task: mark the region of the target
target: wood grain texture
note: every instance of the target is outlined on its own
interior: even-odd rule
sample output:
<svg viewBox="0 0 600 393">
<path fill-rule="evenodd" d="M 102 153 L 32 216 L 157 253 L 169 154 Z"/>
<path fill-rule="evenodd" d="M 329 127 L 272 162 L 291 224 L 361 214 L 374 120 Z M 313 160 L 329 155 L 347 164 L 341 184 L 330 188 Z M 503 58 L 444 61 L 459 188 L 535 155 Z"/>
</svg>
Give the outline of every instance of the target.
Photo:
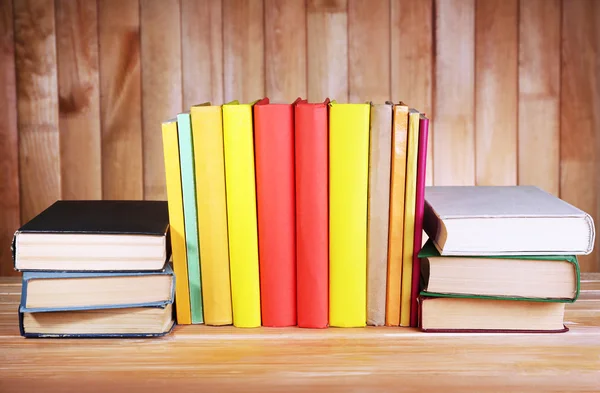
<svg viewBox="0 0 600 393">
<path fill-rule="evenodd" d="M 600 209 L 598 205 L 600 201 L 598 186 L 600 179 L 600 118 L 599 114 L 600 102 L 600 38 L 598 26 L 600 25 L 600 4 L 594 0 L 563 1 L 562 26 L 561 110 L 560 151 L 560 197 L 591 215 L 598 224 Z M 591 255 L 578 257 L 582 271 L 598 271 L 599 267 L 597 249 Z M 599 242 L 596 237 L 596 247 Z"/>
<path fill-rule="evenodd" d="M 520 2 L 519 39 L 519 63 L 518 76 L 519 80 L 518 115 L 518 183 L 525 185 L 535 185 L 557 196 L 559 195 L 560 163 L 559 151 L 560 135 L 560 63 L 561 0 L 527 0 Z"/>
<path fill-rule="evenodd" d="M 250 103 L 263 97 L 265 93 L 264 20 L 263 0 L 223 0 L 223 41 L 224 65 L 224 95 L 225 101 L 238 100 L 242 103 Z"/>
<path fill-rule="evenodd" d="M 7 246 L 11 243 L 14 233 L 20 226 L 19 160 L 17 116 L 17 102 L 15 64 L 14 32 L 13 21 L 13 6 L 11 1 L 0 2 L 0 65 L 0 111 L 0 156 L 0 216 L 0 244 L 4 245 L 0 250 L 0 275 L 17 275 L 13 268 L 11 249 Z"/>
<path fill-rule="evenodd" d="M 396 102 L 403 101 L 418 110 L 425 113 L 427 117 L 432 118 L 433 66 L 433 0 L 391 0 L 391 98 Z M 430 122 L 426 171 L 426 185 L 433 185 L 433 151 L 432 134 L 433 128 Z"/>
<path fill-rule="evenodd" d="M 291 103 L 298 97 L 306 98 L 307 90 L 306 43 L 306 5 L 304 0 L 265 0 L 265 70 L 266 94 L 272 102 Z"/>
<path fill-rule="evenodd" d="M 56 0 L 56 39 L 58 74 L 58 91 L 60 142 L 61 185 L 63 199 L 102 199 L 101 146 L 100 107 L 99 88 L 97 4 L 95 0 Z"/>
<path fill-rule="evenodd" d="M 517 181 L 517 152 L 518 46 L 518 0 L 476 0 L 476 20 L 475 97 L 476 185 L 515 185 Z"/>
<path fill-rule="evenodd" d="M 14 1 L 14 30 L 16 63 L 18 123 L 19 131 L 19 158 L 21 197 L 21 222 L 28 221 L 61 197 L 58 119 L 58 95 L 56 61 L 54 4 L 52 0 Z"/>
<path fill-rule="evenodd" d="M 102 139 L 102 161 L 103 199 L 142 199 L 144 191 L 143 179 L 141 99 L 140 36 L 139 4 L 138 0 L 98 0 L 99 47 L 101 115 Z"/>
<path fill-rule="evenodd" d="M 396 390 L 400 386 L 411 392 L 431 391 L 458 392 L 473 390 L 480 392 L 516 391 L 521 392 L 596 392 L 600 375 L 600 293 L 588 289 L 600 281 L 588 281 L 584 274 L 581 294 L 589 298 L 566 306 L 565 320 L 571 331 L 563 334 L 444 334 L 422 333 L 412 328 L 373 327 L 340 329 L 261 328 L 245 329 L 196 325 L 176 326 L 173 333 L 163 338 L 127 340 L 110 339 L 92 340 L 24 339 L 18 335 L 16 308 L 20 298 L 20 284 L 15 277 L 0 282 L 0 365 L 0 390 L 4 393 L 28 391 L 80 391 L 84 385 L 87 392 L 201 391 L 238 392 L 241 386 L 249 392 L 329 392 L 366 391 L 380 392 Z M 53 378 L 47 378 L 49 368 L 53 373 Z"/>
<path fill-rule="evenodd" d="M 181 31 L 183 86 L 183 106 L 187 111 L 191 106 L 205 102 L 211 102 L 216 105 L 223 104 L 223 53 L 222 14 L 222 2 L 209 0 L 181 0 Z"/>
<path fill-rule="evenodd" d="M 151 200 L 167 200 L 164 160 L 160 159 L 163 153 L 161 126 L 162 122 L 174 117 L 178 113 L 182 111 L 182 81 L 180 11 L 179 0 L 141 0 L 140 7 L 142 102 L 143 145 L 144 199 Z"/>
<path fill-rule="evenodd" d="M 349 94 L 348 87 L 348 45 L 347 41 L 348 35 L 347 0 L 307 0 L 307 53 L 308 75 L 308 100 L 312 102 L 322 102 L 327 97 L 342 103 L 348 101 Z"/>
<path fill-rule="evenodd" d="M 473 185 L 475 181 L 474 103 L 475 76 L 474 78 L 475 5 L 474 0 L 437 0 L 435 4 L 435 79 L 432 137 L 434 160 L 434 184 L 439 185 Z"/>
<path fill-rule="evenodd" d="M 348 76 L 349 98 L 350 102 L 359 103 L 369 101 L 376 103 L 383 103 L 390 100 L 390 72 L 390 3 L 385 1 L 355 0 L 348 0 Z"/>
</svg>

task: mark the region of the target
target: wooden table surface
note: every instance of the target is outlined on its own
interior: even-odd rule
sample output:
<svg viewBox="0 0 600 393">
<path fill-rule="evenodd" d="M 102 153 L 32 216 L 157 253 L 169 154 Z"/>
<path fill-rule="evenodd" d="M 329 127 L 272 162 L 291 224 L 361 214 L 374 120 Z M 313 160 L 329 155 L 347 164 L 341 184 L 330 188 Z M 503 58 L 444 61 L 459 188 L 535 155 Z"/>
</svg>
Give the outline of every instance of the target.
<svg viewBox="0 0 600 393">
<path fill-rule="evenodd" d="M 583 275 L 581 296 L 578 301 L 567 307 L 566 320 L 571 331 L 561 334 L 428 334 L 405 328 L 376 328 L 311 330 L 294 328 L 274 329 L 240 329 L 229 327 L 177 326 L 171 335 L 156 339 L 25 339 L 19 336 L 17 313 L 21 284 L 16 278 L 0 278 L 0 392 L 53 392 L 57 391 L 96 392 L 224 392 L 228 391 L 245 392 L 382 392 L 386 391 L 503 392 L 563 392 L 600 392 L 600 274 Z"/>
</svg>

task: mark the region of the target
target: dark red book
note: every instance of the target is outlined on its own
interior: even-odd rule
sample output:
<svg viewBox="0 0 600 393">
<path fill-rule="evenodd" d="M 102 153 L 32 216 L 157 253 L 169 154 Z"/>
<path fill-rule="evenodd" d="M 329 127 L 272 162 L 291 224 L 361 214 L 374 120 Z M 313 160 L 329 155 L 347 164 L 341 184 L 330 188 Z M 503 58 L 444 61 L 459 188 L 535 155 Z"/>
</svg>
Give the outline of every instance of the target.
<svg viewBox="0 0 600 393">
<path fill-rule="evenodd" d="M 295 204 L 294 141 L 294 104 L 271 104 L 267 98 L 254 104 L 254 132 L 258 237 L 262 325 L 271 327 L 296 326 L 296 243 Z"/>
<path fill-rule="evenodd" d="M 422 247 L 423 220 L 424 214 L 427 150 L 429 120 L 425 115 L 421 114 L 419 124 L 419 140 L 417 164 L 417 173 L 415 214 L 413 260 L 410 318 L 410 327 L 417 327 L 418 323 L 418 306 L 417 301 L 419 294 L 421 268 L 420 259 L 418 255 Z"/>
<path fill-rule="evenodd" d="M 297 295 L 297 310 L 298 326 L 306 328 L 324 328 L 328 326 L 329 302 L 329 279 L 328 180 L 328 109 L 329 99 L 322 103 L 313 104 L 302 101 L 296 105 L 295 110 L 296 220 Z"/>
</svg>

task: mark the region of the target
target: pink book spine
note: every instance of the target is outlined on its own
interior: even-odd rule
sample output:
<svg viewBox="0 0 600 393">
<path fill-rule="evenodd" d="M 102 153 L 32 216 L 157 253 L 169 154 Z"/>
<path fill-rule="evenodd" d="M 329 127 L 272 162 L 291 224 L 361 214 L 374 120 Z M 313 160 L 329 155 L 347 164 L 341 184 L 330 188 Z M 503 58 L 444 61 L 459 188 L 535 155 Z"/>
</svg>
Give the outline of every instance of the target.
<svg viewBox="0 0 600 393">
<path fill-rule="evenodd" d="M 424 210 L 425 194 L 426 172 L 427 150 L 428 133 L 429 119 L 422 114 L 420 117 L 419 128 L 419 142 L 417 164 L 417 174 L 416 195 L 414 237 L 413 266 L 412 277 L 411 300 L 411 304 L 410 327 L 417 327 L 418 323 L 418 307 L 417 300 L 419 295 L 421 266 L 418 254 L 422 247 L 422 238 Z"/>
</svg>

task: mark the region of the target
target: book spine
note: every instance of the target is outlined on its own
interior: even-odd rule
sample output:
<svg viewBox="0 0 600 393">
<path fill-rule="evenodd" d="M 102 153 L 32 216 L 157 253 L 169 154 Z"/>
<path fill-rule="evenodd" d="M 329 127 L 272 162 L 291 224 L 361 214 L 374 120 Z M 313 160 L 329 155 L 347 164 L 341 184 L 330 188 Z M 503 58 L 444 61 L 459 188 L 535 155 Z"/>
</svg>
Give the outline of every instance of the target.
<svg viewBox="0 0 600 393">
<path fill-rule="evenodd" d="M 329 217 L 328 202 L 328 101 L 321 104 L 298 104 L 295 109 L 295 164 L 296 230 L 297 282 L 297 322 L 299 327 L 310 328 L 324 328 L 328 326 L 329 314 L 329 232 L 328 223 Z"/>
<path fill-rule="evenodd" d="M 392 142 L 393 150 L 391 162 L 391 178 L 388 255 L 388 268 L 386 302 L 386 326 L 399 326 L 400 320 L 400 309 L 401 287 L 403 234 L 404 222 L 404 209 L 407 131 L 408 125 L 408 107 L 403 105 L 395 105 L 393 112 L 393 129 Z"/>
<path fill-rule="evenodd" d="M 421 267 L 421 261 L 418 254 L 422 246 L 423 238 L 423 224 L 425 195 L 426 173 L 427 149 L 429 119 L 421 115 L 419 125 L 419 144 L 418 153 L 416 199 L 415 206 L 415 219 L 414 242 L 412 282 L 411 297 L 410 320 L 410 327 L 418 327 L 418 302 Z"/>
<path fill-rule="evenodd" d="M 367 283 L 367 325 L 380 326 L 385 324 L 386 285 L 387 277 L 388 239 L 389 205 L 391 150 L 392 118 L 392 105 L 371 105 L 370 151 L 369 160 L 368 225 L 368 236 Z"/>
<path fill-rule="evenodd" d="M 404 232 L 403 245 L 403 251 L 401 293 L 400 320 L 400 326 L 410 326 L 410 321 L 411 294 L 412 288 L 413 258 L 414 244 L 414 232 L 416 196 L 417 167 L 418 163 L 419 133 L 419 121 L 420 113 L 415 110 L 411 109 L 409 113 L 409 118 L 407 144 L 406 178 L 405 193 Z"/>
<path fill-rule="evenodd" d="M 366 325 L 366 268 L 368 168 L 369 140 L 369 120 L 370 106 L 366 104 L 340 104 L 332 103 L 330 109 L 330 238 L 330 313 L 329 322 L 330 326 L 345 327 L 358 327 Z"/>
<path fill-rule="evenodd" d="M 194 163 L 193 144 L 190 119 L 189 113 L 182 113 L 177 116 L 179 136 L 179 147 L 181 174 L 184 216 L 188 274 L 192 324 L 199 324 L 203 323 L 202 295 L 201 288 L 200 261 L 198 238 Z"/>
<path fill-rule="evenodd" d="M 166 182 L 167 200 L 169 216 L 169 237 L 171 245 L 173 268 L 177 277 L 176 284 L 176 318 L 178 324 L 192 324 L 191 316 L 190 293 L 188 274 L 183 202 L 179 147 L 178 125 L 176 121 L 162 123 L 163 148 Z"/>
<path fill-rule="evenodd" d="M 295 244 L 295 206 L 294 183 L 294 136 L 293 105 L 273 105 L 256 103 L 254 107 L 254 139 L 255 153 L 257 210 L 260 274 L 261 307 L 262 325 L 273 327 L 296 326 L 296 267 Z"/>
<path fill-rule="evenodd" d="M 227 209 L 231 283 L 233 318 L 233 324 L 237 327 L 257 327 L 261 324 L 258 241 L 257 234 L 256 199 L 252 112 L 252 105 L 226 104 L 223 108 L 223 122 Z"/>
<path fill-rule="evenodd" d="M 194 146 L 198 218 L 199 238 L 200 247 L 204 315 L 205 325 L 227 325 L 232 323 L 231 293 L 230 280 L 227 223 L 222 121 L 222 111 L 220 106 L 212 106 L 204 105 L 191 108 L 191 117 Z"/>
</svg>

